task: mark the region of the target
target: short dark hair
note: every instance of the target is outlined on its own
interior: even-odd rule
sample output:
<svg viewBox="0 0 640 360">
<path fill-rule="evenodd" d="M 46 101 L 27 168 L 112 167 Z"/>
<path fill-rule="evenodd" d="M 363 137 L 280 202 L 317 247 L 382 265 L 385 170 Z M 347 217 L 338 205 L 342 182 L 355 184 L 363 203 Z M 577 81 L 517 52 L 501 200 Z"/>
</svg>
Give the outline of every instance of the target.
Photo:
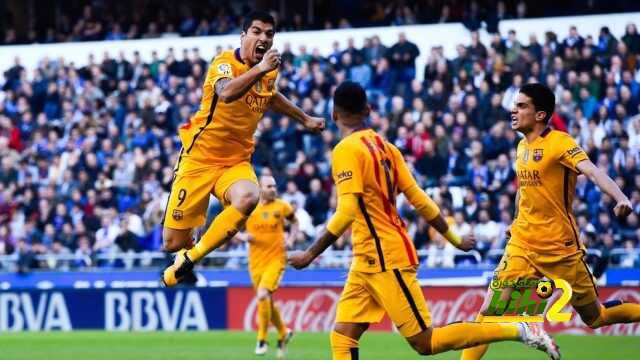
<svg viewBox="0 0 640 360">
<path fill-rule="evenodd" d="M 263 11 L 254 11 L 245 16 L 243 24 L 243 31 L 246 32 L 252 25 L 253 21 L 257 20 L 262 22 L 272 24 L 275 28 L 275 20 L 272 15 L 267 12 Z"/>
<path fill-rule="evenodd" d="M 338 107 L 343 111 L 345 111 L 351 114 L 361 114 L 366 110 L 367 104 L 367 97 L 365 91 L 360 84 L 352 81 L 345 81 L 337 87 L 334 93 L 334 106 Z"/>
<path fill-rule="evenodd" d="M 545 85 L 537 83 L 531 83 L 521 86 L 520 92 L 527 96 L 531 98 L 536 111 L 544 111 L 546 114 L 545 121 L 549 121 L 555 109 L 555 96 L 551 89 Z"/>
</svg>

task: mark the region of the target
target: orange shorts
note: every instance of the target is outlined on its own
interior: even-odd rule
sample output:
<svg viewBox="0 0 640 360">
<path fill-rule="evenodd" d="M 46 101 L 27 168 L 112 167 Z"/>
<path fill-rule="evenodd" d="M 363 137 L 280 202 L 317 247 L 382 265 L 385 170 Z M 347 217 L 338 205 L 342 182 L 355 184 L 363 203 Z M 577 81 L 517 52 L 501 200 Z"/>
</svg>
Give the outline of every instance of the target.
<svg viewBox="0 0 640 360">
<path fill-rule="evenodd" d="M 396 269 L 375 273 L 369 273 L 354 271 L 350 271 L 336 309 L 336 322 L 357 323 L 377 323 L 381 321 L 385 313 L 389 315 L 390 319 L 404 337 L 410 337 L 417 334 L 431 326 L 431 317 L 423 294 L 416 275 L 417 267 L 408 267 L 401 269 Z"/>
<path fill-rule="evenodd" d="M 543 277 L 550 279 L 564 279 L 572 286 L 572 295 L 571 302 L 572 306 L 582 306 L 598 300 L 597 291 L 594 279 L 583 258 L 584 254 L 580 252 L 564 256 L 554 255 L 542 255 L 513 244 L 507 244 L 504 254 L 494 273 L 494 278 L 500 280 L 539 279 Z"/>
<path fill-rule="evenodd" d="M 213 194 L 224 206 L 228 205 L 225 199 L 225 195 L 230 186 L 240 180 L 248 180 L 258 184 L 257 178 L 252 165 L 248 162 L 242 162 L 232 166 L 204 165 L 193 161 L 188 158 L 181 158 L 176 166 L 174 178 L 165 213 L 163 226 L 174 229 L 191 229 L 203 225 L 206 219 L 206 212 L 208 207 L 210 195 Z"/>
<path fill-rule="evenodd" d="M 250 269 L 250 274 L 253 286 L 256 291 L 259 288 L 264 288 L 271 292 L 273 292 L 277 290 L 281 281 L 285 268 L 285 264 L 278 261 L 274 261 L 265 268 L 261 269 Z"/>
</svg>

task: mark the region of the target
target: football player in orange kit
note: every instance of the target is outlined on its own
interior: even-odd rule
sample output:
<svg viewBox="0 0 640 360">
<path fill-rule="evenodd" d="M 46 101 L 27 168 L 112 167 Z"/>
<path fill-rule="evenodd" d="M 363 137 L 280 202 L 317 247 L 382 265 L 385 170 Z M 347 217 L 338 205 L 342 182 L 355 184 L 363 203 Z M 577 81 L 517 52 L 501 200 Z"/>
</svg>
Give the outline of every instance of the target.
<svg viewBox="0 0 640 360">
<path fill-rule="evenodd" d="M 285 240 L 285 221 L 289 222 L 290 226 L 289 239 L 294 239 L 298 232 L 298 225 L 293 207 L 287 202 L 278 198 L 275 179 L 271 176 L 261 176 L 260 180 L 261 192 L 260 202 L 246 222 L 246 232 L 239 234 L 240 239 L 249 242 L 249 253 L 248 257 L 249 271 L 258 302 L 258 326 L 257 343 L 255 351 L 255 355 L 264 355 L 267 351 L 267 332 L 269 324 L 272 322 L 278 332 L 278 339 L 276 357 L 279 359 L 284 357 L 286 353 L 286 347 L 292 336 L 293 332 L 285 326 L 279 309 L 273 301 L 272 295 L 278 288 L 286 267 L 286 244 L 294 242 Z"/>
<path fill-rule="evenodd" d="M 593 278 L 584 260 L 585 248 L 579 241 L 577 226 L 572 208 L 577 176 L 583 173 L 604 192 L 611 196 L 617 203 L 613 211 L 620 218 L 626 217 L 632 210 L 630 201 L 608 175 L 592 163 L 586 154 L 569 134 L 549 129 L 548 123 L 555 109 L 555 96 L 549 88 L 540 84 L 526 84 L 520 89 L 511 112 L 512 128 L 524 135 L 517 148 L 516 170 L 519 184 L 515 217 L 510 229 L 510 238 L 501 261 L 496 269 L 494 277 L 498 280 L 538 279 L 545 277 L 552 279 L 563 279 L 572 286 L 571 304 L 587 326 L 595 329 L 605 325 L 640 321 L 640 305 L 615 300 L 601 305 Z M 482 345 L 464 350 L 461 359 L 468 360 L 482 358 L 489 345 Z M 481 322 L 493 295 L 490 288 L 477 320 Z M 508 299 L 511 293 L 510 289 L 503 289 L 502 299 Z"/>
<path fill-rule="evenodd" d="M 386 312 L 399 331 L 420 355 L 429 355 L 490 342 L 510 340 L 519 341 L 546 352 L 554 359 L 560 359 L 556 345 L 540 326 L 523 323 L 456 323 L 441 327 L 432 327 L 430 314 L 416 275 L 418 260 L 415 248 L 397 211 L 395 198 L 401 192 L 424 219 L 456 247 L 466 251 L 474 248 L 475 240 L 472 236 L 463 239 L 450 228 L 434 202 L 417 184 L 398 149 L 364 125 L 369 112 L 365 91 L 360 85 L 346 81 L 335 90 L 333 116 L 343 137 L 332 152 L 332 175 L 337 188 L 338 202 L 336 211 L 317 240 L 305 251 L 292 254 L 288 262 L 297 269 L 306 267 L 348 228 L 352 226 L 353 258 L 351 268 L 336 310 L 336 324 L 330 336 L 333 360 L 355 360 L 359 358 L 358 341 L 371 323 L 379 323 Z"/>
<path fill-rule="evenodd" d="M 253 137 L 258 122 L 268 109 L 292 118 L 311 131 L 316 132 L 324 129 L 324 119 L 309 116 L 278 92 L 276 88 L 277 69 L 280 63 L 280 56 L 277 50 L 272 49 L 275 22 L 272 16 L 263 12 L 256 12 L 249 15 L 244 22 L 240 49 L 226 51 L 215 57 L 210 66 L 203 87 L 203 94 L 199 111 L 178 130 L 182 145 L 164 218 L 163 239 L 165 250 L 171 252 L 179 251 L 173 264 L 164 271 L 161 281 L 167 286 L 173 286 L 183 281 L 194 280 L 193 267 L 196 262 L 234 236 L 258 203 L 260 191 L 255 173 L 250 162 L 254 147 Z M 192 238 L 193 229 L 204 224 L 210 194 L 215 195 L 225 207 L 194 246 Z"/>
</svg>

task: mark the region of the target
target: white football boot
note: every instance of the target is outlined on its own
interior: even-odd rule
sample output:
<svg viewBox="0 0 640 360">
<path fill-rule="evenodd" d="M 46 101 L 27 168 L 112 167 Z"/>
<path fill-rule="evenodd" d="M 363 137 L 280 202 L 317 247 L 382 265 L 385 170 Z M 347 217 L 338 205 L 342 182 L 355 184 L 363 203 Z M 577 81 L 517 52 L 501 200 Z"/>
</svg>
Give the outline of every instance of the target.
<svg viewBox="0 0 640 360">
<path fill-rule="evenodd" d="M 522 340 L 524 344 L 546 353 L 554 360 L 560 360 L 561 358 L 559 348 L 554 339 L 544 331 L 542 324 L 528 323 L 522 322 L 524 323 L 520 323 Z"/>
</svg>

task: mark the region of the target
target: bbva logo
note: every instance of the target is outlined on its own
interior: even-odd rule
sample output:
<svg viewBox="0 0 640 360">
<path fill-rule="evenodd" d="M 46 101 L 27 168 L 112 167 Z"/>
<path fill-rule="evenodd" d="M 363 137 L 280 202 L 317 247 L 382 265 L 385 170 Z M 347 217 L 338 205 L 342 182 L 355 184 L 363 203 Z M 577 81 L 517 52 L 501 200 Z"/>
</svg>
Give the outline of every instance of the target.
<svg viewBox="0 0 640 360">
<path fill-rule="evenodd" d="M 51 292 L 53 293 L 42 292 L 36 304 L 32 295 L 26 292 L 17 293 L 13 292 L 9 292 L 0 294 L 0 331 L 39 331 L 60 330 L 67 331 L 72 330 L 72 326 L 66 302 L 64 296 L 59 292 Z"/>
<path fill-rule="evenodd" d="M 165 291 L 136 290 L 128 293 L 121 291 L 109 291 L 105 293 L 105 330 L 116 331 L 123 331 L 186 330 L 190 329 L 203 330 L 208 330 L 207 316 L 200 295 L 197 291 L 176 292 L 173 300 L 173 304 L 169 305 Z"/>
</svg>

